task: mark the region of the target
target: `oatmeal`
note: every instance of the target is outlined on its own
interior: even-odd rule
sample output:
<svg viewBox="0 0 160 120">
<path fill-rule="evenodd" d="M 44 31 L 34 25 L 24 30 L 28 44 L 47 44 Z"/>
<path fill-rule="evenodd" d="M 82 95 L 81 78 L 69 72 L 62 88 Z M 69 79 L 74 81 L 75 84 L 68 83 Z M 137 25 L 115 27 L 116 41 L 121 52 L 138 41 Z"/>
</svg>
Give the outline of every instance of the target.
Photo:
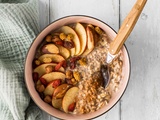
<svg viewBox="0 0 160 120">
<path fill-rule="evenodd" d="M 44 40 L 38 49 L 33 62 L 33 79 L 35 83 L 35 87 L 38 92 L 40 96 L 45 102 L 49 104 L 55 108 L 70 114 L 83 114 L 93 112 L 98 110 L 109 103 L 111 98 L 114 93 L 118 91 L 119 85 L 121 82 L 121 76 L 123 60 L 120 52 L 118 57 L 114 60 L 112 64 L 108 66 L 110 82 L 108 86 L 104 88 L 104 79 L 102 75 L 101 68 L 103 66 L 107 66 L 106 61 L 107 54 L 109 46 L 109 40 L 107 36 L 101 28 L 88 24 L 79 23 L 75 23 L 74 25 L 63 26 L 59 29 L 52 32 L 45 37 Z"/>
</svg>

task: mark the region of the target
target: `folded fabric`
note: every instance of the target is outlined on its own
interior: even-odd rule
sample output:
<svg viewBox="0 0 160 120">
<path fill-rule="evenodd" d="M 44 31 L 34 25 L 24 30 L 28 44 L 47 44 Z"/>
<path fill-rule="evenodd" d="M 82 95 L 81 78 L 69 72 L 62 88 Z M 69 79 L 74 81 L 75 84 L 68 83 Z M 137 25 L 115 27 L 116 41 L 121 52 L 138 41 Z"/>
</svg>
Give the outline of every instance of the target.
<svg viewBox="0 0 160 120">
<path fill-rule="evenodd" d="M 31 100 L 26 88 L 24 80 L 24 64 L 26 55 L 29 47 L 32 42 L 37 34 L 39 30 L 38 25 L 38 7 L 37 0 L 0 0 L 0 119 L 3 120 L 41 120 L 42 118 L 42 113 L 40 109 L 33 103 L 30 102 Z"/>
</svg>

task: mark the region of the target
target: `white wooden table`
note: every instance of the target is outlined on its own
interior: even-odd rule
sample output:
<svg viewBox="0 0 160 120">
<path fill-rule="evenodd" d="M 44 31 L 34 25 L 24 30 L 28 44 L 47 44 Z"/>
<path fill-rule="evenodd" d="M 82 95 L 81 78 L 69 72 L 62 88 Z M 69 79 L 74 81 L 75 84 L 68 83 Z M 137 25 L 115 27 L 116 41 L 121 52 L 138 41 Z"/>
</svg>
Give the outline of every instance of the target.
<svg viewBox="0 0 160 120">
<path fill-rule="evenodd" d="M 146 5 L 133 31 L 128 39 L 125 43 L 128 49 L 130 55 L 131 63 L 131 75 L 129 84 L 127 89 L 121 100 L 117 103 L 115 107 L 108 112 L 102 116 L 95 119 L 96 120 L 160 120 L 160 59 L 160 0 L 148 0 Z M 78 0 L 39 0 L 40 8 L 40 24 L 41 30 L 50 23 L 58 18 L 70 15 L 87 15 L 91 16 L 96 17 L 105 22 L 115 29 L 117 32 L 123 20 L 132 7 L 136 0 Z M 57 120 L 56 118 L 52 117 L 45 113 L 44 114 L 44 120 Z"/>
</svg>

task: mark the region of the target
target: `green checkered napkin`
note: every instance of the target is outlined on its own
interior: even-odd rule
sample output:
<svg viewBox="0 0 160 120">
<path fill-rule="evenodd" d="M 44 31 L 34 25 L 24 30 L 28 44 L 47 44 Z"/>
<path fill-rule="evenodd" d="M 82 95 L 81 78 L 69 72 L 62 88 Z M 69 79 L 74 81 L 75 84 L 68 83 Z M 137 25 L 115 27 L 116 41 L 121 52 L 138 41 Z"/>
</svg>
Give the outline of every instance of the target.
<svg viewBox="0 0 160 120">
<path fill-rule="evenodd" d="M 42 118 L 40 109 L 33 103 L 30 102 L 30 97 L 27 91 L 24 80 L 24 63 L 26 54 L 31 43 L 35 37 L 38 32 L 38 9 L 37 0 L 0 0 L 0 119 L 3 120 L 39 120 Z"/>
</svg>

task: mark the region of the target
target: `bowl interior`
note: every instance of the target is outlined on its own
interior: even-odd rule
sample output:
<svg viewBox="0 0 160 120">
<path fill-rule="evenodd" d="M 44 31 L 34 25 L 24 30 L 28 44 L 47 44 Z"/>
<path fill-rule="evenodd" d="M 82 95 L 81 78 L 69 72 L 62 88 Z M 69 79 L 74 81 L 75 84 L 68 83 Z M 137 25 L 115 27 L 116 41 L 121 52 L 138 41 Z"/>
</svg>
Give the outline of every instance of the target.
<svg viewBox="0 0 160 120">
<path fill-rule="evenodd" d="M 117 92 L 114 94 L 113 95 L 108 105 L 107 105 L 101 109 L 93 113 L 90 113 L 81 115 L 77 115 L 67 114 L 56 109 L 44 102 L 40 97 L 34 86 L 34 84 L 32 76 L 32 62 L 34 58 L 35 53 L 37 48 L 47 34 L 48 34 L 52 31 L 64 25 L 70 24 L 78 22 L 92 24 L 101 28 L 105 31 L 109 38 L 109 39 L 113 40 L 115 38 L 116 34 L 116 32 L 109 26 L 103 22 L 97 19 L 91 17 L 85 16 L 68 16 L 55 21 L 45 28 L 37 37 L 32 44 L 29 50 L 26 58 L 25 69 L 25 79 L 26 85 L 31 96 L 35 103 L 43 110 L 49 114 L 55 117 L 63 119 L 67 119 L 71 120 L 76 119 L 74 120 L 81 119 L 90 119 L 98 116 L 106 112 L 110 109 L 116 104 L 123 94 L 125 90 L 129 79 L 130 73 L 130 65 L 129 56 L 125 46 L 124 45 L 122 49 L 123 59 L 122 77 L 122 81 L 119 88 L 118 92 Z"/>
</svg>

